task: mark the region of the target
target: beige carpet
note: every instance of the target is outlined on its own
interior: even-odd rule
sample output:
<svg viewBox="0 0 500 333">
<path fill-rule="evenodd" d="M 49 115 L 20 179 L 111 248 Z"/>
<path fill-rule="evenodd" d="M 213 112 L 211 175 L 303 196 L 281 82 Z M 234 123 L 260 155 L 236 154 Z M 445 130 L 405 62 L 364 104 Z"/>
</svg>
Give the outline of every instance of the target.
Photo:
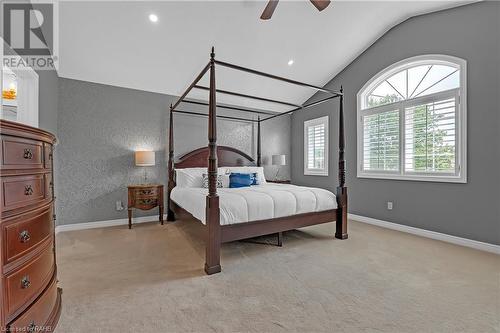
<svg viewBox="0 0 500 333">
<path fill-rule="evenodd" d="M 203 273 L 204 253 L 199 226 L 188 220 L 162 226 L 155 223 L 136 225 L 132 231 L 124 226 L 62 233 L 57 236 L 58 266 L 60 284 L 63 288 L 63 310 L 56 333 L 89 332 L 472 332 L 500 332 L 500 256 L 354 222 L 350 223 L 349 240 L 341 241 L 333 238 L 334 223 L 286 233 L 283 247 L 236 242 L 224 245 L 222 253 L 223 273 L 207 276 Z"/>
</svg>

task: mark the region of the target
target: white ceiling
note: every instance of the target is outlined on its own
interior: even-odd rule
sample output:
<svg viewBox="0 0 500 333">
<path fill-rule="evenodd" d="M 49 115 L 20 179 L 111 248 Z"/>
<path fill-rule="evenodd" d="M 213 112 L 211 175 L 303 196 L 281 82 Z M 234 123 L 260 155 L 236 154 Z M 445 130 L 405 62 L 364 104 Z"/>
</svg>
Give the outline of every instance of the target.
<svg viewBox="0 0 500 333">
<path fill-rule="evenodd" d="M 281 0 L 271 21 L 261 21 L 259 17 L 266 3 L 258 1 L 215 1 L 123 2 L 119 1 L 103 2 L 61 2 L 59 20 L 60 76 L 70 78 L 147 91 L 177 95 L 182 93 L 208 61 L 211 45 L 215 46 L 217 59 L 276 74 L 320 86 L 325 84 L 378 38 L 395 25 L 412 16 L 458 5 L 465 1 L 335 1 L 320 14 L 308 0 L 291 2 Z M 217 88 L 298 103 L 302 103 L 314 94 L 313 90 L 222 68 L 217 68 Z M 257 107 L 282 112 L 280 107 L 255 103 L 246 99 L 236 99 L 220 95 L 217 102 Z M 206 100 L 207 92 L 195 91 L 188 96 Z M 148 17 L 152 12 L 160 18 L 156 24 L 150 22 Z M 295 60 L 293 66 L 286 65 L 289 59 Z M 208 86 L 208 76 L 201 82 Z"/>
</svg>

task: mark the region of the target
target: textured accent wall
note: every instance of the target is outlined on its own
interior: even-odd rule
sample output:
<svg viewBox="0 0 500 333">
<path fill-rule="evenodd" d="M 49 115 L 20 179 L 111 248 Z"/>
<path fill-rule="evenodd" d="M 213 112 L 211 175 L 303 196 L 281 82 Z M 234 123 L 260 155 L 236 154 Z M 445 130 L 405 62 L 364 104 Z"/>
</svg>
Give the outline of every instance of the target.
<svg viewBox="0 0 500 333">
<path fill-rule="evenodd" d="M 147 167 L 150 182 L 167 183 L 168 107 L 174 98 L 170 96 L 68 79 L 59 78 L 58 144 L 57 148 L 58 164 L 58 196 L 57 200 L 58 224 L 67 224 L 125 218 L 127 211 L 115 211 L 115 202 L 120 200 L 126 205 L 127 196 L 126 184 L 142 182 L 143 169 L 134 166 L 134 150 L 145 149 L 155 150 L 157 165 L 153 167 Z M 207 144 L 207 118 L 176 114 L 174 118 L 174 136 L 175 156 L 181 155 L 189 151 Z M 254 157 L 256 149 L 256 126 L 248 123 L 218 120 L 218 144 L 234 146 Z M 290 136 L 291 120 L 288 115 L 279 120 L 273 120 L 263 126 L 263 162 L 269 161 L 272 154 L 290 154 Z M 267 164 L 265 173 L 269 176 L 274 175 L 274 167 Z M 136 216 L 155 215 L 157 210 L 145 212 L 138 211 Z M 187 110 L 198 111 L 207 111 L 202 108 L 182 107 Z M 289 177 L 290 173 L 288 166 L 283 169 L 283 175 Z M 224 114 L 224 110 L 218 110 L 218 114 Z"/>
<path fill-rule="evenodd" d="M 349 190 L 349 211 L 352 213 L 443 233 L 496 244 L 500 244 L 500 180 L 498 170 L 500 163 L 499 91 L 500 65 L 500 2 L 480 2 L 469 5 L 412 18 L 389 31 L 327 84 L 329 88 L 338 88 L 343 84 L 345 92 L 347 183 Z M 456 56 L 467 60 L 468 73 L 468 183 L 461 184 L 389 180 L 365 179 L 356 177 L 356 94 L 369 79 L 388 66 L 400 60 L 422 54 L 444 54 Z M 329 103 L 292 115 L 292 180 L 299 184 L 317 186 L 333 189 L 337 183 L 337 156 L 338 136 L 337 101 L 334 108 Z M 303 121 L 330 114 L 330 173 L 329 177 L 307 176 L 303 175 Z M 386 201 L 394 201 L 394 209 L 390 212 L 386 208 Z"/>
</svg>

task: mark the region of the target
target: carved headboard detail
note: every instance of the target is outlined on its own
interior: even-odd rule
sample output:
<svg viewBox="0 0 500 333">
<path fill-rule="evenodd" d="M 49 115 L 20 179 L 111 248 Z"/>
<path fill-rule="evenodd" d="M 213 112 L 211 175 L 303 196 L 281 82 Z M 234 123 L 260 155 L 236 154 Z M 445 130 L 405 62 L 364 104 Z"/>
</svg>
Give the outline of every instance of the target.
<svg viewBox="0 0 500 333">
<path fill-rule="evenodd" d="M 224 146 L 217 146 L 218 167 L 243 166 L 255 166 L 256 164 L 253 158 L 247 154 L 235 148 Z M 185 154 L 178 159 L 174 164 L 174 167 L 178 169 L 183 168 L 208 167 L 208 147 L 202 147 Z"/>
</svg>

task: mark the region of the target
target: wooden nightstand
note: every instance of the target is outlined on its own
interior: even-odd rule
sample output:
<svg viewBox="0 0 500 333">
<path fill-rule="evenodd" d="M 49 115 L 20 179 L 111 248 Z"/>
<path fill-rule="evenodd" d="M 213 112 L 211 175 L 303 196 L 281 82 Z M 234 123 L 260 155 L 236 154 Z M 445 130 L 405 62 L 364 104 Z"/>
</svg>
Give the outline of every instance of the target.
<svg viewBox="0 0 500 333">
<path fill-rule="evenodd" d="M 267 182 L 272 183 L 287 184 L 291 184 L 291 181 L 289 180 L 266 180 Z"/>
<path fill-rule="evenodd" d="M 128 186 L 128 212 L 129 230 L 132 226 L 132 208 L 144 210 L 149 210 L 158 206 L 159 208 L 159 220 L 163 226 L 163 212 L 164 208 L 163 191 L 163 185 L 159 184 L 143 184 L 139 185 L 134 185 Z"/>
</svg>

